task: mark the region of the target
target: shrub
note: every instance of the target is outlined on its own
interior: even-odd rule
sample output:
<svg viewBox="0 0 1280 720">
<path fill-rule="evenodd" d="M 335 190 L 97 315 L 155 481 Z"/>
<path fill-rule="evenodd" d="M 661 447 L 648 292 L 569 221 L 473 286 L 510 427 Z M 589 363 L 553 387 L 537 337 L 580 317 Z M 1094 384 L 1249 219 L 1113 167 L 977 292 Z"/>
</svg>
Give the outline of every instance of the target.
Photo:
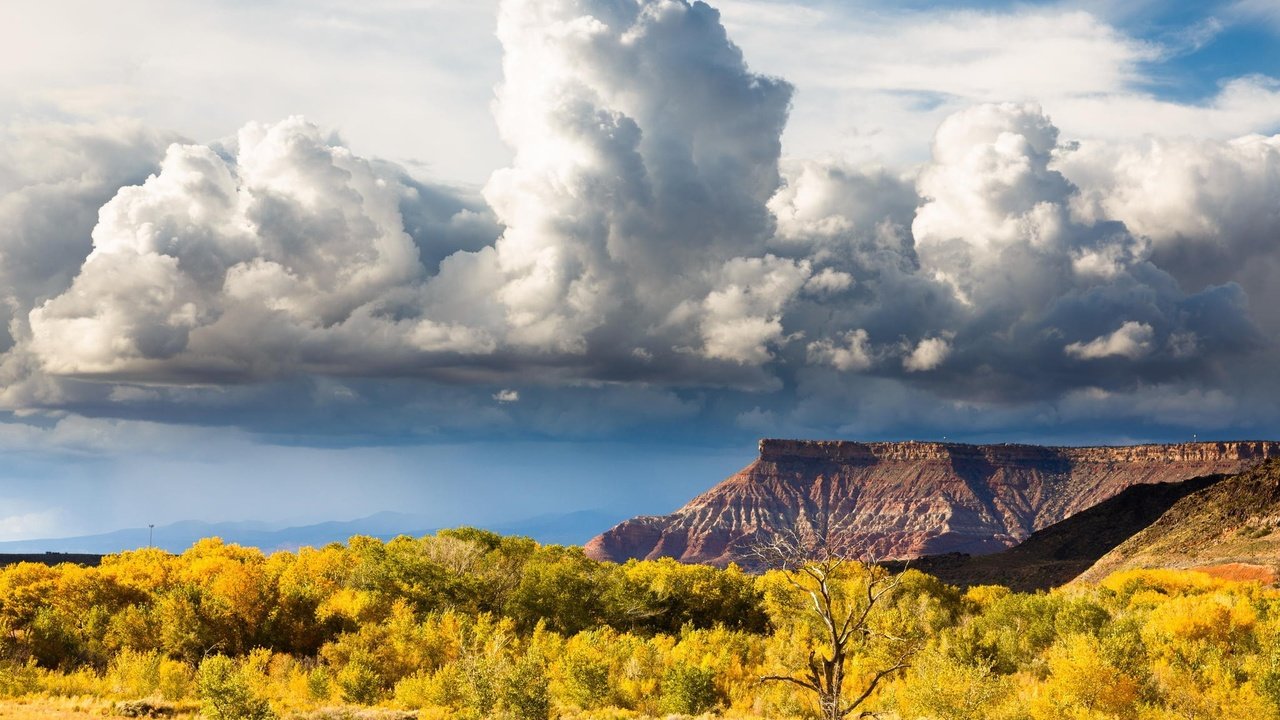
<svg viewBox="0 0 1280 720">
<path fill-rule="evenodd" d="M 160 661 L 157 671 L 158 679 L 158 689 L 162 697 L 167 701 L 174 702 L 186 699 L 192 692 L 195 681 L 195 674 L 190 665 L 181 661 L 166 658 Z"/>
<path fill-rule="evenodd" d="M 353 660 L 340 670 L 335 679 L 344 701 L 355 704 L 364 705 L 371 705 L 376 703 L 381 691 L 381 680 L 377 673 L 368 665 L 361 661 Z"/>
<path fill-rule="evenodd" d="M 1238 534 L 1245 539 L 1256 539 L 1267 536 L 1273 532 L 1273 528 L 1264 525 L 1260 526 L 1246 525 L 1238 529 Z"/>
<path fill-rule="evenodd" d="M 324 665 L 319 665 L 310 671 L 307 676 L 307 688 L 310 698 L 314 700 L 320 701 L 329 699 L 331 692 L 331 675 L 328 669 Z"/>
<path fill-rule="evenodd" d="M 502 671 L 501 663 L 482 657 L 468 657 L 459 662 L 458 666 L 465 680 L 466 707 L 480 717 L 490 717 L 496 704 Z"/>
<path fill-rule="evenodd" d="M 669 668 L 664 675 L 661 686 L 660 710 L 665 713 L 693 715 L 698 715 L 708 711 L 719 701 L 714 681 L 714 672 L 710 669 L 682 663 L 677 663 Z"/>
<path fill-rule="evenodd" d="M 537 658 L 527 657 L 511 667 L 511 671 L 503 678 L 501 689 L 501 697 L 503 705 L 516 720 L 547 720 L 550 714 L 550 700 L 546 672 L 542 664 Z"/>
<path fill-rule="evenodd" d="M 297 713 L 289 716 L 290 720 L 427 720 L 415 712 L 381 709 L 325 708 L 303 713 Z"/>
<path fill-rule="evenodd" d="M 220 655 L 216 655 L 206 659 L 200 664 L 198 672 L 198 685 L 203 715 L 212 720 L 274 720 L 276 716 L 266 700 L 253 694 L 246 679 L 233 659 Z"/>
<path fill-rule="evenodd" d="M 109 695 L 110 686 L 103 677 L 89 668 L 83 668 L 75 671 L 64 672 L 41 670 L 39 677 L 39 692 L 50 696 L 75 698 L 84 697 L 103 697 Z"/>
<path fill-rule="evenodd" d="M 119 702 L 115 708 L 116 713 L 124 717 L 145 718 L 162 718 L 173 717 L 176 713 L 175 708 L 169 704 L 146 699 Z"/>
<path fill-rule="evenodd" d="M 108 669 L 107 676 L 115 693 L 120 696 L 135 698 L 149 696 L 157 690 L 160 681 L 159 670 L 162 657 L 154 651 L 146 652 L 124 649 L 113 658 Z"/>
<path fill-rule="evenodd" d="M 40 682 L 39 671 L 33 659 L 25 664 L 10 662 L 0 663 L 0 696 L 7 697 L 16 697 L 29 694 L 38 691 Z"/>
<path fill-rule="evenodd" d="M 559 665 L 563 677 L 562 684 L 563 699 L 570 705 L 583 709 L 603 707 L 610 704 L 609 668 L 605 661 L 595 653 L 587 649 L 579 647 L 570 649 L 560 658 Z"/>
<path fill-rule="evenodd" d="M 448 665 L 432 673 L 419 673 L 403 679 L 396 684 L 394 693 L 397 702 L 411 709 L 434 708 L 447 708 L 454 711 L 462 709 L 467 703 L 468 695 L 464 676 L 456 665 Z"/>
<path fill-rule="evenodd" d="M 426 673 L 418 673 L 405 678 L 396 683 L 393 692 L 396 703 L 411 709 L 419 709 L 435 705 L 434 681 L 431 675 Z"/>
</svg>

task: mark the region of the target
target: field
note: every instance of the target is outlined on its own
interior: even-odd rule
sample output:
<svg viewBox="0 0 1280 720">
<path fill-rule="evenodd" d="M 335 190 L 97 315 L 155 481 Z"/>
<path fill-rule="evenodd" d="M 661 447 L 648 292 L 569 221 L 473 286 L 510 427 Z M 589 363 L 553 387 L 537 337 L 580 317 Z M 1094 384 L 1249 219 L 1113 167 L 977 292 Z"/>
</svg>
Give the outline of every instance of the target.
<svg viewBox="0 0 1280 720">
<path fill-rule="evenodd" d="M 47 698 L 36 697 L 30 698 L 0 700 L 0 720 L 100 720 L 105 717 L 123 717 L 115 711 L 116 703 L 96 698 Z M 172 716 L 178 718 L 195 718 L 195 712 L 187 712 Z"/>
</svg>

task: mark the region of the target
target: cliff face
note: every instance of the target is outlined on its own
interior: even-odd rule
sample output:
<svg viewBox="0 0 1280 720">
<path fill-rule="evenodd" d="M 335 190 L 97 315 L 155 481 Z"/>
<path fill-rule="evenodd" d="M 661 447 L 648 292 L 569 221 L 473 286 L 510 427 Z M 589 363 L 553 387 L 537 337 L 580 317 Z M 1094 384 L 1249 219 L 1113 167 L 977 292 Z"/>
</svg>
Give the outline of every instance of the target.
<svg viewBox="0 0 1280 720">
<path fill-rule="evenodd" d="M 617 561 L 668 556 L 688 562 L 749 564 L 751 547 L 780 531 L 794 531 L 807 538 L 826 536 L 828 544 L 846 553 L 884 558 L 907 558 L 951 552 L 988 553 L 1010 548 L 1034 532 L 1107 499 L 1135 484 L 1177 481 L 1205 475 L 1243 472 L 1270 457 L 1280 457 L 1280 442 L 1233 442 L 1076 448 L 1017 445 L 972 445 L 912 442 L 874 443 L 869 442 L 761 440 L 758 460 L 668 516 L 642 516 L 624 522 L 591 541 L 585 549 L 593 558 Z"/>
</svg>

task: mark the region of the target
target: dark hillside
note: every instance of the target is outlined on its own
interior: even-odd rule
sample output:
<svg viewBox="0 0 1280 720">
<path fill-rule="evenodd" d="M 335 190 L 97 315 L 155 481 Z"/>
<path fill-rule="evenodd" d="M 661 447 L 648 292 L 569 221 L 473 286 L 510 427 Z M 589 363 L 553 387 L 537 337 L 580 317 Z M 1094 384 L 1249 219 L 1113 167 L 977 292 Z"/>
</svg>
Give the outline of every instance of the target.
<svg viewBox="0 0 1280 720">
<path fill-rule="evenodd" d="M 1101 558 L 1081 579 L 1096 580 L 1118 570 L 1140 567 L 1202 568 L 1229 567 L 1234 575 L 1249 574 L 1260 579 L 1274 578 L 1280 569 L 1280 463 L 1271 460 L 1255 469 L 1236 475 L 1176 503 L 1160 518 Z"/>
<path fill-rule="evenodd" d="M 1013 548 L 991 555 L 974 556 L 957 553 L 924 557 L 911 561 L 910 566 L 935 576 L 948 583 L 963 586 L 990 584 L 1004 585 L 1020 591 L 1034 591 L 1066 584 L 1087 570 L 1106 554 L 1158 520 L 1180 500 L 1222 481 L 1229 476 L 1212 475 L 1178 482 L 1137 485 L 1128 488 L 1112 498 L 1034 533 L 1026 540 Z"/>
</svg>

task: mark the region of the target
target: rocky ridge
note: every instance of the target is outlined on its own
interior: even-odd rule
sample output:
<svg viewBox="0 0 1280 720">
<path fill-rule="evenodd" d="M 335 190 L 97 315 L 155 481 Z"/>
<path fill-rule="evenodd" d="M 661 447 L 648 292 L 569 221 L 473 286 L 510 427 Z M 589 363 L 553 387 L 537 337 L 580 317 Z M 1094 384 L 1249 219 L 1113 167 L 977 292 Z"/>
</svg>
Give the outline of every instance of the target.
<svg viewBox="0 0 1280 720">
<path fill-rule="evenodd" d="M 613 561 L 670 556 L 686 562 L 751 564 L 751 548 L 781 532 L 794 532 L 809 540 L 824 538 L 829 546 L 842 552 L 876 558 L 907 558 L 955 552 L 977 555 L 1011 548 L 1035 532 L 1105 500 L 1134 485 L 1243 472 L 1280 453 L 1280 442 L 1244 441 L 1096 447 L 1048 447 L 1012 444 L 988 445 L 924 442 L 855 442 L 764 439 L 758 460 L 669 515 L 633 517 L 595 538 L 585 547 L 590 557 Z"/>
<path fill-rule="evenodd" d="M 1176 503 L 1232 476 L 1210 475 L 1178 482 L 1139 484 L 1125 489 L 1115 496 L 1034 533 L 1017 546 L 994 554 L 978 555 L 951 553 L 887 563 L 893 569 L 912 567 L 956 586 L 1000 585 L 1022 592 L 1045 590 L 1067 584 L 1087 571 L 1106 555 L 1158 520 Z"/>
<path fill-rule="evenodd" d="M 1194 568 L 1241 579 L 1261 579 L 1271 582 L 1280 576 L 1280 458 L 1222 481 L 1179 500 L 1156 520 L 1104 555 L 1078 579 L 1085 581 L 1097 581 L 1116 571 L 1135 568 Z"/>
</svg>

